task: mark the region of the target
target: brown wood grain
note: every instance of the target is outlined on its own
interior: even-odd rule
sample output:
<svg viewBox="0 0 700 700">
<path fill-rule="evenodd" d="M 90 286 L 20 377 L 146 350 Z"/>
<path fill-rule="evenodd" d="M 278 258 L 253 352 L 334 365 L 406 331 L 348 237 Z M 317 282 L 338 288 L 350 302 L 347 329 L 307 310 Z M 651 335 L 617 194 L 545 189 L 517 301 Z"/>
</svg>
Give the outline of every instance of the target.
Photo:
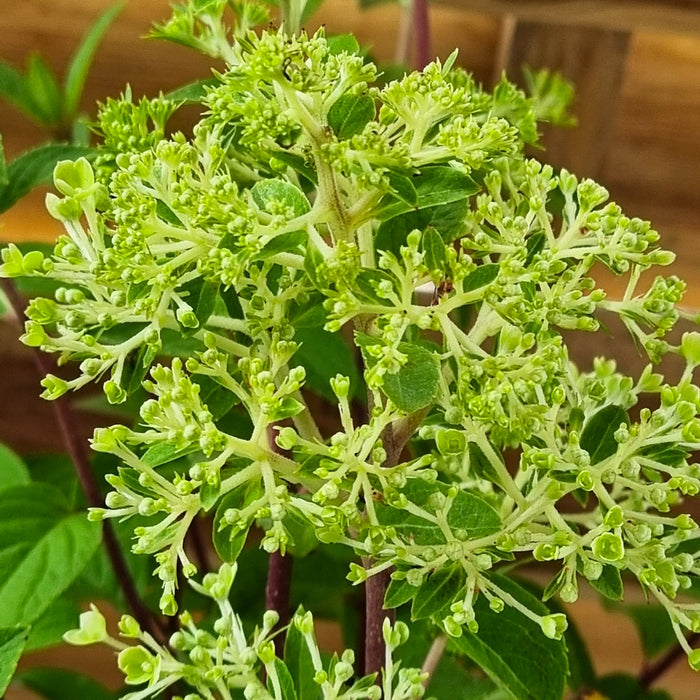
<svg viewBox="0 0 700 700">
<path fill-rule="evenodd" d="M 627 51 L 630 40 L 630 32 L 623 31 L 522 21 L 517 21 L 510 35 L 506 67 L 506 74 L 516 76 L 523 65 L 535 69 L 550 68 L 558 71 L 576 86 L 576 97 L 572 110 L 577 116 L 577 127 L 573 129 L 545 128 L 545 160 L 558 167 L 565 167 L 581 176 L 597 178 L 610 150 L 615 120 L 620 100 L 620 90 L 627 67 Z"/>
<path fill-rule="evenodd" d="M 513 16 L 526 21 L 585 26 L 627 31 L 635 30 L 682 33 L 697 33 L 700 29 L 700 3 L 696 0 L 435 0 L 440 4 L 469 11 Z"/>
</svg>

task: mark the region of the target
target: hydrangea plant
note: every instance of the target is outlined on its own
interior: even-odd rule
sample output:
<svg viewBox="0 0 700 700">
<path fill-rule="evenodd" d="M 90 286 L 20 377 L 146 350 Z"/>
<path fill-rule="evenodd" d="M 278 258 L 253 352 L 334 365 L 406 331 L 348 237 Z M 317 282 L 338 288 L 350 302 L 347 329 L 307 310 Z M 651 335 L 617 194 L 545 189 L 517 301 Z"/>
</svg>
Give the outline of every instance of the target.
<svg viewBox="0 0 700 700">
<path fill-rule="evenodd" d="M 90 520 L 118 519 L 130 528 L 133 553 L 152 559 L 160 612 L 174 624 L 155 624 L 150 616 L 124 615 L 116 639 L 94 606 L 65 637 L 72 644 L 106 643 L 115 649 L 127 684 L 140 686 L 123 699 L 158 697 L 198 698 L 394 700 L 422 697 L 443 648 L 481 667 L 507 697 L 557 700 L 578 662 L 560 601 L 574 603 L 583 581 L 613 600 L 622 598 L 624 576 L 663 606 L 692 667 L 700 670 L 700 649 L 693 650 L 685 634 L 700 632 L 700 605 L 684 595 L 700 586 L 700 528 L 678 505 L 700 490 L 700 468 L 690 457 L 700 446 L 700 393 L 692 374 L 700 359 L 700 332 L 665 339 L 681 316 L 682 280 L 661 274 L 641 285 L 642 275 L 674 261 L 649 223 L 623 214 L 603 186 L 525 155 L 538 140 L 538 121 L 563 119 L 570 89 L 554 75 L 531 75 L 531 95 L 504 79 L 489 93 L 450 58 L 386 83 L 352 37 L 300 30 L 304 1 L 283 3 L 283 23 L 256 31 L 268 18 L 265 6 L 241 0 L 191 0 L 153 34 L 194 48 L 223 63 L 211 79 L 170 96 L 135 100 L 129 91 L 102 104 L 95 128 L 101 143 L 92 157 L 58 163 L 47 208 L 67 229 L 50 256 L 6 246 L 0 275 L 35 276 L 59 283 L 54 296 L 31 299 L 23 342 L 76 369 L 43 378 L 44 397 L 51 400 L 97 381 L 112 405 L 140 398 L 138 423 L 97 429 L 91 448 L 117 458 L 103 506 L 89 509 Z M 348 585 L 365 587 L 364 642 L 329 659 L 319 651 L 311 612 L 300 608 L 289 621 L 284 566 L 318 548 L 346 552 Z M 628 376 L 605 358 L 583 372 L 569 359 L 568 332 L 599 332 L 601 311 L 618 315 L 650 362 L 639 376 Z M 282 600 L 251 629 L 232 605 L 239 556 L 257 545 L 270 555 L 267 600 Z M 191 532 L 208 528 L 221 565 L 207 572 L 188 546 Z M 186 101 L 202 105 L 201 117 L 189 135 L 167 129 L 168 119 Z M 553 576 L 542 592 L 516 578 L 516 566 L 534 561 Z M 622 299 L 610 298 L 593 277 L 599 266 L 628 279 Z M 412 631 L 434 641 L 425 665 L 400 650 Z M 667 353 L 679 356 L 686 369 L 670 384 L 654 367 Z M 207 616 L 192 615 L 185 584 L 212 602 Z"/>
</svg>

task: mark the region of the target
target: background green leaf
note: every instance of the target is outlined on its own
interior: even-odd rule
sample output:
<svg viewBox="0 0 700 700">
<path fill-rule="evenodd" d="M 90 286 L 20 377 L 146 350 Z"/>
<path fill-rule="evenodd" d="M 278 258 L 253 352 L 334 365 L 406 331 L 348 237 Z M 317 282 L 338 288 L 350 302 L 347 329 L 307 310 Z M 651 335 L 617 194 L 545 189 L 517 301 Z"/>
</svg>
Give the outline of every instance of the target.
<svg viewBox="0 0 700 700">
<path fill-rule="evenodd" d="M 18 626 L 7 628 L 0 628 L 0 697 L 2 697 L 9 684 L 25 646 L 29 632 L 29 626 Z"/>
<path fill-rule="evenodd" d="M 17 485 L 27 484 L 30 480 L 29 472 L 23 461 L 7 446 L 0 444 L 0 490 Z"/>
<path fill-rule="evenodd" d="M 580 443 L 581 448 L 589 452 L 592 466 L 617 452 L 618 443 L 614 438 L 614 434 L 622 423 L 629 425 L 629 418 L 626 412 L 620 406 L 610 405 L 599 410 L 587 421 L 581 434 Z"/>
<path fill-rule="evenodd" d="M 101 539 L 101 529 L 99 524 L 88 522 L 84 513 L 74 514 L 69 511 L 63 495 L 51 486 L 44 484 L 31 484 L 11 487 L 0 492 L 0 570 L 8 573 L 0 583 L 0 625 L 6 626 L 31 623 L 38 618 L 48 607 L 80 574 L 98 547 Z"/>
<path fill-rule="evenodd" d="M 284 650 L 284 660 L 293 680 L 299 698 L 305 700 L 321 700 L 321 687 L 314 681 L 315 670 L 309 649 L 301 632 L 292 623 L 287 632 Z"/>
<path fill-rule="evenodd" d="M 7 171 L 8 183 L 4 186 L 0 186 L 0 213 L 4 212 L 35 187 L 50 182 L 55 165 L 61 160 L 74 160 L 82 156 L 90 157 L 94 154 L 94 150 L 86 147 L 57 144 L 46 144 L 23 154 L 8 164 Z"/>
<path fill-rule="evenodd" d="M 53 72 L 40 55 L 32 54 L 29 59 L 25 81 L 28 92 L 35 107 L 34 113 L 45 126 L 54 127 L 61 123 L 62 99 L 59 85 Z"/>
<path fill-rule="evenodd" d="M 85 81 L 97 49 L 105 33 L 112 22 L 126 4 L 119 3 L 106 10 L 87 31 L 71 60 L 66 73 L 64 84 L 63 118 L 67 122 L 73 121 L 78 111 Z"/>
<path fill-rule="evenodd" d="M 493 612 L 482 595 L 475 605 L 476 618 L 480 628 L 476 635 L 466 631 L 461 638 L 451 640 L 450 645 L 476 662 L 497 685 L 506 690 L 517 700 L 562 700 L 569 670 L 565 642 L 546 638 L 538 624 L 508 606 L 500 613 Z M 549 613 L 547 608 L 536 598 L 515 582 L 502 576 L 494 575 L 493 580 L 497 585 L 530 609 L 542 615 Z"/>
<path fill-rule="evenodd" d="M 64 669 L 52 668 L 33 668 L 22 672 L 16 680 L 23 685 L 47 700 L 116 700 L 118 694 L 110 691 L 106 688 L 88 676 Z"/>
<path fill-rule="evenodd" d="M 349 398 L 352 399 L 363 385 L 361 376 L 351 349 L 341 333 L 330 333 L 321 328 L 297 328 L 294 337 L 294 341 L 301 344 L 294 357 L 306 371 L 306 386 L 330 401 L 336 400 L 330 386 L 330 379 L 339 374 L 346 376 L 350 379 L 350 387 Z"/>
</svg>

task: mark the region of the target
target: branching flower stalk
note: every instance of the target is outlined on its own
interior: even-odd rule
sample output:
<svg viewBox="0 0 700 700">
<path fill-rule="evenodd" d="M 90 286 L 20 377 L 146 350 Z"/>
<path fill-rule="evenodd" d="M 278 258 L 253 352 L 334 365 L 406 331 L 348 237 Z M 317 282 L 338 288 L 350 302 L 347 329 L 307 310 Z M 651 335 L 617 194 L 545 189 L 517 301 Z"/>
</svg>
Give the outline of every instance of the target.
<svg viewBox="0 0 700 700">
<path fill-rule="evenodd" d="M 50 400 L 92 382 L 102 382 L 109 402 L 120 403 L 142 385 L 149 394 L 135 428 L 117 425 L 95 431 L 92 448 L 120 458 L 104 508 L 91 508 L 90 518 L 146 519 L 134 529 L 134 552 L 153 557 L 162 588 L 160 610 L 180 617 L 181 629 L 166 650 L 126 618 L 120 632 L 138 643 L 127 647 L 107 636 L 95 610 L 71 641 L 104 641 L 116 647 L 128 683 L 147 684 L 128 700 L 150 697 L 179 680 L 194 689 L 190 697 L 229 699 L 237 687 L 248 698 L 285 698 L 288 668 L 273 650 L 277 614 L 269 611 L 252 637 L 245 633 L 227 598 L 249 528 L 260 527 L 265 552 L 295 552 L 302 532 L 353 551 L 348 578 L 354 585 L 390 573 L 384 608 L 404 606 L 455 642 L 479 634 L 480 619 L 506 610 L 558 641 L 568 628 L 565 614 L 549 611 L 498 571 L 528 556 L 558 568 L 543 597 L 575 602 L 580 582 L 622 592 L 622 574 L 632 577 L 665 608 L 692 667 L 700 668 L 700 651 L 689 648 L 685 631 L 700 631 L 700 606 L 683 595 L 700 577 L 700 529 L 690 516 L 669 510 L 700 491 L 700 468 L 690 458 L 700 447 L 700 391 L 692 379 L 700 358 L 700 332 L 687 332 L 677 344 L 665 338 L 680 316 L 684 282 L 659 275 L 642 288 L 642 275 L 673 260 L 648 222 L 624 215 L 602 186 L 524 157 L 524 147 L 537 141 L 537 120 L 562 118 L 570 89 L 554 75 L 534 75 L 532 97 L 504 80 L 489 94 L 455 64 L 456 54 L 379 88 L 376 69 L 350 40 L 335 41 L 288 26 L 253 32 L 265 13 L 257 3 L 215 1 L 182 5 L 155 33 L 225 60 L 203 96 L 203 113 L 191 137 L 167 131 L 167 120 L 181 105 L 163 97 L 135 102 L 129 93 L 102 105 L 96 129 L 103 139 L 95 159 L 59 163 L 48 210 L 67 227 L 51 257 L 4 248 L 2 276 L 36 275 L 61 283 L 54 297 L 31 300 L 23 342 L 79 364 L 73 380 L 47 375 L 43 395 Z M 314 687 L 325 698 L 421 698 L 426 674 L 398 666 L 393 653 L 408 636 L 405 623 L 381 623 L 386 650 L 381 676 L 356 678 L 351 650 L 326 667 L 321 661 L 309 613 L 299 612 L 290 627 L 305 641 Z M 613 360 L 597 359 L 591 371 L 581 371 L 569 360 L 564 331 L 595 332 L 600 312 L 616 314 L 651 362 L 636 378 L 620 373 Z M 349 329 L 364 361 L 362 376 L 323 373 L 323 353 L 304 352 L 302 335 L 309 328 L 336 340 Z M 192 523 L 201 513 L 213 513 L 213 540 L 224 564 L 218 573 L 199 572 L 182 544 Z M 217 602 L 220 612 L 212 631 L 199 628 L 176 601 L 178 562 L 193 588 Z M 338 426 L 325 438 L 304 402 L 309 389 L 331 398 Z M 600 265 L 629 280 L 623 299 L 610 299 L 593 277 Z M 686 367 L 679 381 L 671 384 L 653 368 L 666 354 L 675 354 Z M 350 405 L 368 391 L 368 422 L 356 424 Z M 235 411 L 246 429 L 231 430 L 224 418 Z M 239 19 L 231 31 L 222 18 L 229 4 Z M 268 432 L 289 418 L 291 424 L 277 429 L 276 446 L 269 445 Z"/>
</svg>

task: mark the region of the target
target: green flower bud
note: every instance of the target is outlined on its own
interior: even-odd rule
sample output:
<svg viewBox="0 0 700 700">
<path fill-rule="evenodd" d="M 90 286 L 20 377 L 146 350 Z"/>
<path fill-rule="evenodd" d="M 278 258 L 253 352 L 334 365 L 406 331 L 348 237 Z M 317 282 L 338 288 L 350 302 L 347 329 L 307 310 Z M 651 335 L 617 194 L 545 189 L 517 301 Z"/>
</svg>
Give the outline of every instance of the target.
<svg viewBox="0 0 700 700">
<path fill-rule="evenodd" d="M 136 646 L 134 647 L 129 647 L 121 651 L 118 656 L 118 667 L 126 675 L 126 684 L 139 684 L 151 681 L 158 667 L 158 659 L 151 654 L 143 646 Z"/>
<path fill-rule="evenodd" d="M 688 364 L 692 367 L 697 367 L 700 363 L 700 332 L 694 331 L 684 333 L 681 340 L 680 349 L 681 354 L 685 359 Z"/>
<path fill-rule="evenodd" d="M 700 649 L 695 649 L 689 654 L 688 658 L 688 662 L 691 668 L 696 671 L 700 671 Z"/>
<path fill-rule="evenodd" d="M 104 617 L 95 606 L 91 604 L 90 610 L 81 614 L 79 618 L 79 629 L 70 630 L 63 635 L 63 639 L 68 643 L 74 645 L 88 645 L 104 641 L 108 636 L 106 629 L 106 621 Z"/>
<path fill-rule="evenodd" d="M 44 399 L 53 400 L 60 397 L 68 391 L 69 387 L 68 383 L 64 380 L 49 373 L 41 382 L 41 385 L 46 389 L 41 395 Z"/>
<path fill-rule="evenodd" d="M 595 479 L 591 472 L 587 470 L 582 470 L 577 476 L 576 482 L 579 487 L 580 488 L 586 491 L 592 491 L 595 487 Z"/>
<path fill-rule="evenodd" d="M 604 533 L 596 538 L 592 544 L 592 550 L 595 556 L 600 560 L 607 563 L 612 563 L 620 561 L 624 558 L 625 552 L 624 544 L 622 540 L 619 536 L 612 533 Z"/>
<path fill-rule="evenodd" d="M 140 626 L 136 619 L 130 615 L 124 614 L 119 620 L 118 627 L 122 636 L 129 638 L 138 638 L 141 632 Z"/>
<path fill-rule="evenodd" d="M 548 638 L 557 640 L 561 639 L 568 626 L 568 622 L 566 616 L 560 613 L 548 615 L 540 619 L 540 625 L 543 632 Z"/>
<path fill-rule="evenodd" d="M 611 528 L 615 528 L 619 527 L 623 524 L 624 520 L 624 515 L 622 509 L 618 506 L 614 506 L 607 512 L 604 518 L 604 523 L 607 527 Z"/>
<path fill-rule="evenodd" d="M 126 392 L 114 380 L 110 380 L 105 383 L 103 389 L 109 403 L 112 404 L 117 404 L 122 403 L 126 400 L 127 396 Z"/>
<path fill-rule="evenodd" d="M 462 455 L 466 451 L 467 443 L 465 434 L 461 431 L 452 429 L 446 430 L 439 430 L 435 437 L 436 445 L 439 452 L 443 455 Z"/>
</svg>

